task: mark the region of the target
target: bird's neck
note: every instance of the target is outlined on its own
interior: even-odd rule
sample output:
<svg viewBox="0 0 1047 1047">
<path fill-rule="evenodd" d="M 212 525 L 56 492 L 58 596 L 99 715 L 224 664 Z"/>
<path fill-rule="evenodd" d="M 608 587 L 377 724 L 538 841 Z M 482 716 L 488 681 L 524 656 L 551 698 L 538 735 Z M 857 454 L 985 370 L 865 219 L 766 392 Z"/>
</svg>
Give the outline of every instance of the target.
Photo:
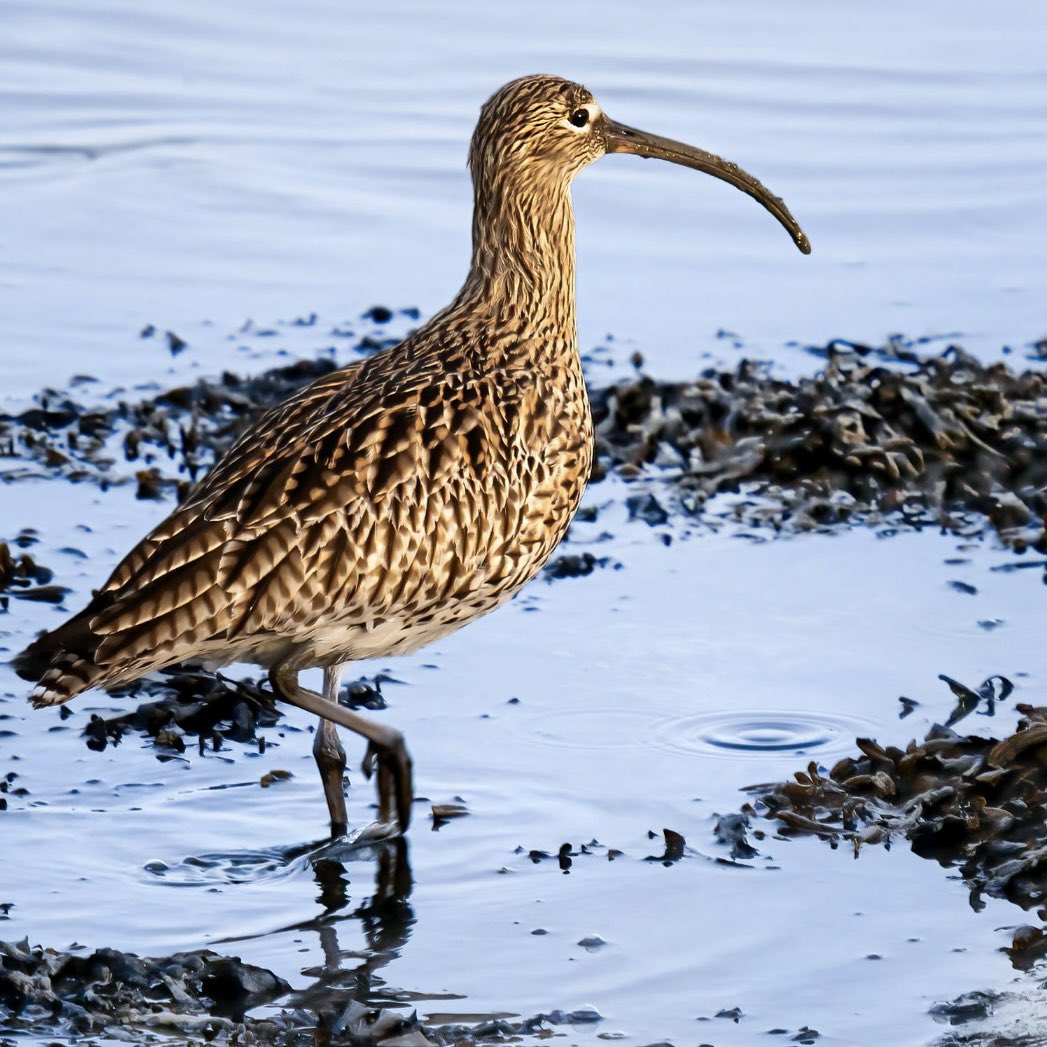
<svg viewBox="0 0 1047 1047">
<path fill-rule="evenodd" d="M 531 343 L 535 352 L 577 355 L 577 335 L 575 305 L 575 236 L 573 211 L 567 182 L 536 187 L 506 178 L 476 186 L 473 222 L 473 250 L 470 272 L 458 300 L 489 314 L 502 330 L 512 330 L 521 344 Z"/>
</svg>

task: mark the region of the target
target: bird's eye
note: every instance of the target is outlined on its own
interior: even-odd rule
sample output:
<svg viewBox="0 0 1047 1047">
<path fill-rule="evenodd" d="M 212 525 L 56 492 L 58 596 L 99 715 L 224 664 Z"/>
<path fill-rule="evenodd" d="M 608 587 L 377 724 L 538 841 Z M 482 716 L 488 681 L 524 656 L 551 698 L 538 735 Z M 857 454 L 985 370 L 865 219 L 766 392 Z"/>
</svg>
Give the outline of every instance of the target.
<svg viewBox="0 0 1047 1047">
<path fill-rule="evenodd" d="M 588 124 L 590 116 L 588 109 L 584 108 L 580 108 L 571 113 L 569 119 L 570 123 L 576 127 L 580 128 L 584 127 Z"/>
</svg>

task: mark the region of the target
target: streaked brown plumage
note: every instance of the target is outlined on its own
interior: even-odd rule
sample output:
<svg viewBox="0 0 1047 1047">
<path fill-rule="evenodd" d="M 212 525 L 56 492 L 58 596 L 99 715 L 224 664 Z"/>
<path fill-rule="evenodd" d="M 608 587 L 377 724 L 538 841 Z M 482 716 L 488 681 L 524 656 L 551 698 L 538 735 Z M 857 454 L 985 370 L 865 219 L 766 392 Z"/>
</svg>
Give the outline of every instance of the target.
<svg viewBox="0 0 1047 1047">
<path fill-rule="evenodd" d="M 591 414 L 577 349 L 574 297 L 574 222 L 568 186 L 576 173 L 608 151 L 656 156 L 717 175 L 754 196 L 786 226 L 802 251 L 810 248 L 785 206 L 749 175 L 709 154 L 610 122 L 584 87 L 552 76 L 531 76 L 507 84 L 484 105 L 469 154 L 475 194 L 472 267 L 456 299 L 410 338 L 384 353 L 332 372 L 269 412 L 248 430 L 179 508 L 130 551 L 85 610 L 32 645 L 19 659 L 20 671 L 36 671 L 35 706 L 59 704 L 92 687 L 118 684 L 174 663 L 251 661 L 267 667 L 277 695 L 324 718 L 314 746 L 336 833 L 346 828 L 342 778 L 345 761 L 332 720 L 370 739 L 364 770 L 378 769 L 380 820 L 406 828 L 411 800 L 411 767 L 401 735 L 336 704 L 341 667 L 352 659 L 407 653 L 448 633 L 505 602 L 538 571 L 564 535 L 590 474 L 593 450 Z M 298 671 L 315 665 L 325 668 L 324 698 L 298 686 Z"/>
</svg>

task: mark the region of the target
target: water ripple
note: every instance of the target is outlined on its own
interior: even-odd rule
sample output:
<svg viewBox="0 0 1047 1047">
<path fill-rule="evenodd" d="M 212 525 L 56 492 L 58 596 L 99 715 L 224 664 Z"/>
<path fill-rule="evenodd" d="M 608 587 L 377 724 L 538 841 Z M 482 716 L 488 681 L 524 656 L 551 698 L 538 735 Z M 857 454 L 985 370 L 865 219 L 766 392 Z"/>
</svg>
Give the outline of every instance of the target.
<svg viewBox="0 0 1047 1047">
<path fill-rule="evenodd" d="M 556 712 L 532 719 L 525 737 L 537 744 L 579 750 L 624 751 L 647 748 L 692 755 L 740 756 L 779 753 L 805 754 L 838 751 L 853 747 L 855 737 L 876 733 L 876 724 L 850 715 L 788 710 L 719 710 L 669 717 L 641 708 L 599 709 L 591 708 Z"/>
<path fill-rule="evenodd" d="M 814 754 L 822 755 L 853 746 L 855 738 L 873 731 L 873 724 L 851 716 L 801 711 L 765 710 L 731 710 L 707 712 L 671 719 L 660 723 L 651 735 L 652 744 L 667 751 L 693 755 L 730 757 L 761 756 L 771 753 Z"/>
</svg>

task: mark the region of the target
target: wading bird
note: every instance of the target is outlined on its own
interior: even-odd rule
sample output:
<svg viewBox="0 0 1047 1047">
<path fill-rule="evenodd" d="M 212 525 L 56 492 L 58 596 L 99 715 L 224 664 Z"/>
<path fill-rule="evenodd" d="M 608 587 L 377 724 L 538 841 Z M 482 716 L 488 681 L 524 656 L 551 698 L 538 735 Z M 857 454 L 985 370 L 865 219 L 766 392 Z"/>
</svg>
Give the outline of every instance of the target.
<svg viewBox="0 0 1047 1047">
<path fill-rule="evenodd" d="M 502 86 L 482 108 L 469 153 L 474 192 L 471 266 L 454 301 L 398 346 L 330 373 L 258 418 L 172 514 L 133 548 L 84 610 L 31 645 L 15 662 L 20 672 L 39 681 L 29 698 L 37 708 L 61 704 L 88 689 L 124 683 L 178 662 L 217 666 L 241 660 L 265 666 L 276 696 L 321 718 L 312 749 L 322 777 L 333 834 L 347 829 L 343 779 L 346 760 L 336 723 L 368 739 L 363 773 L 377 776 L 379 823 L 391 835 L 407 829 L 412 801 L 412 768 L 402 734 L 338 704 L 340 674 L 348 661 L 412 652 L 505 603 L 542 567 L 568 528 L 591 473 L 594 429 L 577 346 L 572 179 L 607 152 L 658 158 L 712 175 L 751 195 L 785 227 L 802 253 L 810 244 L 783 202 L 742 169 L 708 152 L 617 123 L 604 114 L 588 89 L 560 78 L 538 74 Z M 300 686 L 299 671 L 323 667 L 323 695 Z"/>
</svg>

